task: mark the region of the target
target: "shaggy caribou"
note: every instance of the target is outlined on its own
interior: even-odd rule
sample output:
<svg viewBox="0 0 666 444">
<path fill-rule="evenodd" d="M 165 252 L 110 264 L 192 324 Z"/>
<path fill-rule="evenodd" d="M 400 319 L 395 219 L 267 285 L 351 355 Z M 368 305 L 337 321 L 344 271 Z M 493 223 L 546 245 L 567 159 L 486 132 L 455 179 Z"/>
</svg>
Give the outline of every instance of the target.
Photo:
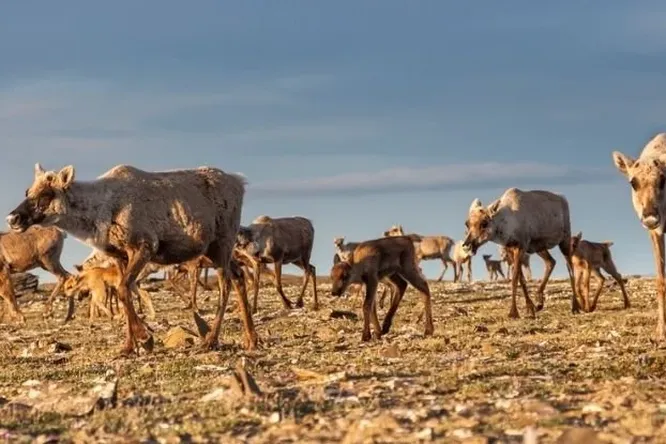
<svg viewBox="0 0 666 444">
<path fill-rule="evenodd" d="M 352 283 L 361 283 L 366 285 L 366 293 L 363 305 L 363 321 L 362 342 L 371 340 L 370 321 L 373 325 L 375 339 L 379 339 L 381 335 L 389 332 L 393 318 L 409 283 L 422 293 L 424 306 L 425 320 L 425 336 L 431 336 L 434 331 L 432 317 L 431 298 L 428 283 L 421 273 L 417 264 L 413 242 L 409 237 L 388 237 L 362 242 L 354 249 L 348 261 L 341 261 L 333 266 L 330 273 L 332 282 L 331 294 L 336 297 L 342 295 Z M 376 293 L 378 282 L 384 278 L 390 279 L 396 288 L 390 307 L 386 315 L 382 326 L 380 328 L 376 307 Z"/>
<path fill-rule="evenodd" d="M 566 197 L 546 191 L 525 191 L 515 188 L 510 188 L 504 192 L 502 196 L 487 207 L 483 207 L 479 199 L 475 199 L 470 206 L 468 217 L 465 223 L 466 229 L 465 246 L 471 248 L 474 254 L 481 245 L 489 241 L 506 246 L 513 256 L 513 263 L 518 264 L 523 253 L 536 253 L 545 261 L 545 273 L 537 293 L 538 299 L 536 309 L 528 293 L 527 285 L 520 265 L 512 268 L 512 303 L 509 318 L 519 318 L 516 302 L 517 284 L 521 284 L 528 312 L 531 317 L 535 317 L 537 311 L 542 309 L 544 305 L 543 293 L 556 262 L 547 250 L 558 246 L 565 258 L 572 288 L 571 307 L 573 313 L 578 313 L 580 308 L 575 285 L 571 260 L 571 234 L 569 208 Z"/>
<path fill-rule="evenodd" d="M 149 352 L 153 349 L 154 341 L 146 326 L 135 312 L 130 295 L 130 291 L 143 267 L 151 261 L 160 264 L 175 264 L 190 260 L 204 253 L 216 265 L 218 275 L 225 283 L 220 289 L 220 303 L 211 329 L 203 343 L 208 347 L 216 346 L 231 284 L 236 288 L 245 329 L 245 347 L 251 349 L 257 345 L 258 339 L 248 305 L 244 282 L 241 272 L 231 261 L 235 237 L 240 225 L 242 204 L 245 191 L 245 181 L 241 176 L 227 173 L 213 167 L 200 167 L 196 169 L 149 172 L 126 165 L 118 165 L 92 181 L 74 181 L 75 171 L 73 166 L 67 166 L 59 171 L 46 171 L 36 163 L 33 183 L 26 192 L 26 198 L 7 217 L 8 227 L 17 232 L 23 232 L 33 225 L 55 226 L 73 235 L 92 247 L 103 251 L 118 260 L 122 276 L 117 294 L 126 314 L 126 339 L 121 352 L 126 355 L 133 353 L 139 344 Z"/>
<path fill-rule="evenodd" d="M 314 228 L 310 220 L 300 216 L 276 218 L 263 215 L 258 217 L 247 227 L 240 227 L 237 236 L 236 245 L 246 253 L 256 259 L 253 269 L 253 303 L 252 312 L 256 314 L 261 268 L 258 263 L 273 263 L 276 287 L 285 308 L 292 309 L 292 303 L 284 293 L 282 285 L 282 265 L 293 264 L 304 271 L 303 283 L 300 294 L 296 302 L 296 307 L 303 307 L 303 299 L 309 279 L 312 279 L 313 293 L 313 310 L 319 310 L 316 280 L 316 270 L 310 261 L 314 239 Z"/>
<path fill-rule="evenodd" d="M 657 311 L 657 317 L 656 340 L 660 342 L 666 341 L 666 286 L 664 232 L 666 225 L 666 133 L 658 133 L 645 145 L 637 160 L 616 151 L 612 155 L 616 167 L 628 180 L 631 186 L 632 203 L 639 219 L 650 235 L 657 274 L 656 285 L 658 306 Z"/>
</svg>

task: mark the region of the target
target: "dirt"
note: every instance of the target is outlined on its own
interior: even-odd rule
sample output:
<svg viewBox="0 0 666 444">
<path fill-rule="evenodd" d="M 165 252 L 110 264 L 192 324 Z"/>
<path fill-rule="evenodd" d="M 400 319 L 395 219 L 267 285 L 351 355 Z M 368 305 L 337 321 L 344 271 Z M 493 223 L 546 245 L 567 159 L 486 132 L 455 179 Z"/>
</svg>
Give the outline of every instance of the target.
<svg viewBox="0 0 666 444">
<path fill-rule="evenodd" d="M 122 320 L 101 320 L 91 324 L 86 317 L 87 301 L 78 303 L 75 321 L 63 327 L 64 301 L 56 307 L 56 319 L 42 320 L 44 293 L 19 299 L 28 321 L 22 328 L 4 322 L 0 327 L 0 437 L 14 441 L 144 442 L 415 442 L 424 441 L 484 443 L 666 442 L 666 351 L 650 342 L 656 324 L 653 280 L 630 277 L 628 289 L 633 308 L 624 311 L 618 288 L 606 289 L 595 313 L 571 315 L 568 282 L 552 281 L 547 290 L 545 309 L 534 319 L 525 318 L 523 298 L 519 299 L 520 320 L 508 320 L 510 296 L 508 283 L 431 283 L 436 335 L 424 339 L 420 297 L 410 288 L 397 314 L 392 331 L 378 342 L 361 343 L 361 300 L 353 298 L 332 299 L 326 278 L 319 278 L 322 309 L 313 313 L 308 291 L 305 310 L 284 310 L 274 288 L 262 288 L 255 320 L 262 344 L 258 351 L 247 353 L 242 348 L 241 326 L 234 301 L 224 322 L 220 351 L 201 351 L 197 341 L 183 341 L 173 349 L 162 344 L 169 331 L 197 332 L 192 313 L 182 309 L 183 301 L 167 290 L 152 293 L 158 318 L 148 321 L 156 340 L 155 352 L 129 359 L 117 357 L 124 333 Z M 217 295 L 206 302 L 201 298 L 202 316 L 210 322 Z M 295 301 L 301 279 L 291 279 L 286 294 Z"/>
</svg>

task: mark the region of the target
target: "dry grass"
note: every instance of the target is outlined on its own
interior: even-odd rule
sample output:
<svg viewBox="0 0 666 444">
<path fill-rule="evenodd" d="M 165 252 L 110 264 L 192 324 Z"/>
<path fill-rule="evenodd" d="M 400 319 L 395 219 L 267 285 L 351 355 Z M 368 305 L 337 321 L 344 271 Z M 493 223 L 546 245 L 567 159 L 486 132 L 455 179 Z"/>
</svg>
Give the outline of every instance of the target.
<svg viewBox="0 0 666 444">
<path fill-rule="evenodd" d="M 168 350 L 158 342 L 154 353 L 127 360 L 116 357 L 124 332 L 119 321 L 105 321 L 90 325 L 84 315 L 87 303 L 79 304 L 75 321 L 64 327 L 56 320 L 41 320 L 42 302 L 21 298 L 29 321 L 24 329 L 5 324 L 0 327 L 0 406 L 0 436 L 26 441 L 45 435 L 79 441 L 157 440 L 164 442 L 221 440 L 232 442 L 414 442 L 424 438 L 450 442 L 522 442 L 525 428 L 542 442 L 555 442 L 566 429 L 588 427 L 600 433 L 596 438 L 619 442 L 665 442 L 666 433 L 666 352 L 648 341 L 655 328 L 653 281 L 630 278 L 628 289 L 633 308 L 621 311 L 621 296 L 617 289 L 603 293 L 596 313 L 571 316 L 567 282 L 555 281 L 548 287 L 545 310 L 535 319 L 508 320 L 509 290 L 508 284 L 431 283 L 434 307 L 435 337 L 422 338 L 423 324 L 417 322 L 422 302 L 410 288 L 395 320 L 392 331 L 378 343 L 361 344 L 361 320 L 331 317 L 331 309 L 354 311 L 360 317 L 360 300 L 329 298 L 330 285 L 320 278 L 324 310 L 311 312 L 311 298 L 306 297 L 306 310 L 283 311 L 276 292 L 270 287 L 262 289 L 256 323 L 263 344 L 258 352 L 246 353 L 240 348 L 241 326 L 232 303 L 232 313 L 225 319 L 220 352 L 202 352 L 196 348 Z M 118 375 L 118 405 L 79 417 L 12 407 L 8 402 L 20 393 L 26 380 L 48 381 L 70 389 L 72 394 L 84 392 L 106 374 Z M 264 395 L 261 399 L 234 400 L 231 389 L 220 401 L 202 402 L 201 397 L 227 384 L 239 357 L 243 356 Z M 182 300 L 162 290 L 153 294 L 158 319 L 149 322 L 159 340 L 174 324 L 193 328 L 192 316 L 181 309 Z M 55 354 L 40 346 L 53 340 L 69 344 L 73 351 Z M 205 319 L 212 319 L 215 297 L 202 304 Z M 287 287 L 287 295 L 294 300 L 298 286 Z M 522 298 L 518 308 L 524 317 Z M 65 307 L 57 309 L 62 319 Z M 589 436 L 579 442 L 593 442 Z"/>
</svg>

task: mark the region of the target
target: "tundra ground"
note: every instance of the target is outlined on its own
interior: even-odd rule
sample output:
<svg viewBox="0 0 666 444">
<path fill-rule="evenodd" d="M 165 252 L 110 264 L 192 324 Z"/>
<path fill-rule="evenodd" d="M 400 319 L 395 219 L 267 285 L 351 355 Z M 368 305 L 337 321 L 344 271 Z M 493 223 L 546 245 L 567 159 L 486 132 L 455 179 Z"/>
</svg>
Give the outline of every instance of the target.
<svg viewBox="0 0 666 444">
<path fill-rule="evenodd" d="M 195 346 L 166 347 L 162 340 L 170 329 L 180 325 L 196 331 L 191 313 L 182 309 L 183 301 L 169 290 L 152 291 L 157 318 L 149 322 L 156 340 L 155 353 L 130 359 L 117 357 L 124 333 L 122 320 L 88 322 L 86 301 L 77 304 L 76 319 L 65 327 L 60 324 L 65 312 L 63 301 L 56 308 L 57 319 L 42 320 L 44 294 L 21 297 L 20 304 L 27 317 L 27 325 L 21 328 L 4 323 L 0 328 L 0 438 L 21 441 L 176 442 L 186 441 L 263 442 L 415 442 L 422 440 L 461 442 L 666 442 L 666 351 L 650 342 L 656 323 L 654 282 L 650 279 L 630 278 L 627 290 L 633 307 L 625 312 L 617 286 L 605 291 L 594 314 L 571 315 L 569 281 L 553 280 L 547 288 L 545 309 L 533 320 L 525 318 L 524 302 L 519 298 L 520 320 L 508 320 L 510 293 L 508 283 L 432 283 L 435 336 L 424 339 L 422 322 L 416 322 L 423 306 L 419 297 L 410 287 L 395 319 L 392 331 L 378 342 L 361 343 L 361 300 L 353 298 L 331 299 L 326 278 L 320 278 L 322 310 L 312 312 L 310 292 L 306 293 L 306 309 L 285 311 L 273 287 L 262 287 L 255 322 L 262 342 L 260 350 L 248 353 L 241 348 L 241 328 L 233 295 L 224 321 L 220 351 L 203 352 Z M 233 385 L 232 373 L 241 359 L 263 394 L 247 398 Z M 95 386 L 117 380 L 117 401 L 80 409 Z M 201 303 L 203 317 L 210 321 L 217 296 L 213 293 L 209 301 Z M 294 301 L 300 280 L 290 279 L 286 294 Z"/>
</svg>

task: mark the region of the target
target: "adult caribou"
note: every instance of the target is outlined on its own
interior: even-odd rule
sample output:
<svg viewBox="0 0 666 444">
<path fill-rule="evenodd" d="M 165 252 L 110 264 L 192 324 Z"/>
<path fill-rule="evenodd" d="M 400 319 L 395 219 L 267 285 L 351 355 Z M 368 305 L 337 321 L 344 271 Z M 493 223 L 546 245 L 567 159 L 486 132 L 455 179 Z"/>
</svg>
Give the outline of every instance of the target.
<svg viewBox="0 0 666 444">
<path fill-rule="evenodd" d="M 251 349 L 257 345 L 258 340 L 248 305 L 247 296 L 241 272 L 231 261 L 236 234 L 240 226 L 241 212 L 246 182 L 241 176 L 227 173 L 213 167 L 157 172 L 149 172 L 127 165 L 118 165 L 92 181 L 74 181 L 75 171 L 73 166 L 67 166 L 58 171 L 46 171 L 36 163 L 33 182 L 26 192 L 26 197 L 7 217 L 8 227 L 17 232 L 23 232 L 32 225 L 55 226 L 69 233 L 92 247 L 103 251 L 116 260 L 122 272 L 121 284 L 118 289 L 118 296 L 125 310 L 127 322 L 126 340 L 121 353 L 125 355 L 132 354 L 138 344 L 150 352 L 154 345 L 153 337 L 135 311 L 130 296 L 130 288 L 145 265 L 150 262 L 167 265 L 184 262 L 204 254 L 215 264 L 220 281 L 220 304 L 211 330 L 203 342 L 210 348 L 216 345 L 231 283 L 237 291 L 245 329 L 245 347 Z"/>
</svg>

